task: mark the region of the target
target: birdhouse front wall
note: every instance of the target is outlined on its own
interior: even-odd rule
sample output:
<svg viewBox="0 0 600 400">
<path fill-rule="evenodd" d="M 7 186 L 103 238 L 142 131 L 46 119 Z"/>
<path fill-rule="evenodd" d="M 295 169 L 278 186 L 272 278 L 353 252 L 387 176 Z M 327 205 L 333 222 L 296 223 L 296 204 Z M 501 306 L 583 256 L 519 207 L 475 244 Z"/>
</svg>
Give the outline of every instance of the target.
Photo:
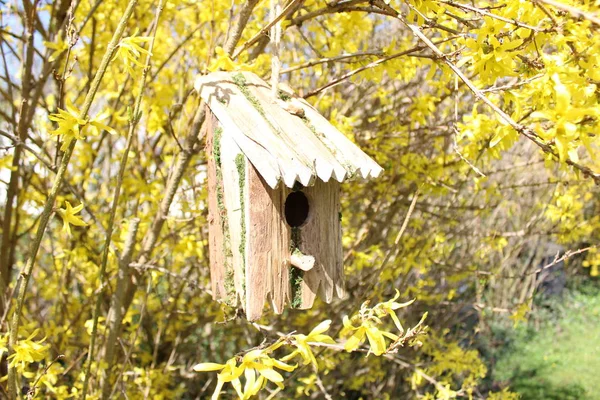
<svg viewBox="0 0 600 400">
<path fill-rule="evenodd" d="M 314 268 L 304 273 L 300 289 L 301 293 L 299 304 L 299 308 L 308 308 L 313 306 L 317 292 L 323 301 L 329 303 L 335 298 L 343 298 L 345 294 L 344 285 L 342 236 L 341 224 L 340 184 L 332 180 L 327 182 L 317 179 L 314 185 L 301 189 L 307 197 L 309 202 L 309 211 L 307 220 L 298 230 L 298 248 L 303 254 L 312 256 L 316 259 Z M 296 237 L 293 232 L 292 238 Z"/>
<path fill-rule="evenodd" d="M 273 189 L 244 155 L 231 135 L 211 113 L 207 139 L 209 204 L 209 240 L 211 279 L 213 297 L 232 306 L 241 304 L 249 320 L 258 319 L 262 314 L 265 303 L 269 303 L 276 313 L 282 313 L 286 306 L 303 309 L 312 307 L 318 293 L 328 304 L 334 297 L 343 297 L 343 275 L 340 212 L 340 186 L 338 182 L 324 182 L 317 178 L 313 186 L 289 188 L 282 184 Z M 314 257 L 314 266 L 308 272 L 291 265 L 292 254 Z M 292 199 L 305 198 L 308 203 L 307 210 L 295 210 Z M 307 211 L 304 219 L 298 221 L 294 215 L 296 211 L 301 213 Z"/>
<path fill-rule="evenodd" d="M 290 239 L 291 231 L 285 222 L 284 211 L 284 206 L 286 191 L 283 184 L 272 190 L 251 164 L 248 175 L 249 193 L 249 228 L 247 276 L 247 288 L 245 309 L 247 318 L 253 321 L 261 316 L 265 303 L 269 302 L 277 314 L 282 313 L 286 304 L 291 302 L 292 289 L 290 285 L 290 254 L 291 244 Z"/>
</svg>

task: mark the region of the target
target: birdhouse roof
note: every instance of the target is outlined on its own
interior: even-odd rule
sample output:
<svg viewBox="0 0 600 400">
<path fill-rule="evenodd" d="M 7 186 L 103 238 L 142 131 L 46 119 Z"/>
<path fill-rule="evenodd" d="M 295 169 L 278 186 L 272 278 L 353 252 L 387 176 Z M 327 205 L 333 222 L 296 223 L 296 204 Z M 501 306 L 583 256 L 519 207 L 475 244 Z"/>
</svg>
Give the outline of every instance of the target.
<svg viewBox="0 0 600 400">
<path fill-rule="evenodd" d="M 306 186 L 311 186 L 317 177 L 326 182 L 332 179 L 342 182 L 358 175 L 366 179 L 379 177 L 383 169 L 357 146 L 339 131 L 310 104 L 283 86 L 280 91 L 280 99 L 273 99 L 270 86 L 254 74 L 249 72 L 216 72 L 196 78 L 195 88 L 219 121 L 224 132 L 228 132 L 244 154 L 271 188 L 275 188 L 281 180 L 291 189 L 297 181 Z"/>
</svg>

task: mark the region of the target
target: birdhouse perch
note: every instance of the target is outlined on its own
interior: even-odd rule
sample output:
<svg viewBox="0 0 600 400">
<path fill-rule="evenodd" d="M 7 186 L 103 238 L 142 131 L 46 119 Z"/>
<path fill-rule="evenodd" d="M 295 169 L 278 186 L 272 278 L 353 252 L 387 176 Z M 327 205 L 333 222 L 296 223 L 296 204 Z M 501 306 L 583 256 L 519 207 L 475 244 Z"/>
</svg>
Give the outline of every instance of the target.
<svg viewBox="0 0 600 400">
<path fill-rule="evenodd" d="M 240 302 L 249 321 L 261 317 L 265 302 L 269 302 L 276 313 L 281 313 L 286 304 L 294 308 L 311 308 L 317 294 L 329 304 L 334 297 L 343 298 L 344 292 L 340 200 L 340 183 L 353 177 L 376 178 L 383 169 L 333 126 L 308 103 L 288 90 L 280 90 L 280 99 L 274 100 L 268 85 L 254 74 L 246 72 L 236 73 L 217 72 L 197 78 L 196 89 L 209 108 L 207 130 L 209 234 L 210 265 L 213 297 L 234 306 Z"/>
</svg>

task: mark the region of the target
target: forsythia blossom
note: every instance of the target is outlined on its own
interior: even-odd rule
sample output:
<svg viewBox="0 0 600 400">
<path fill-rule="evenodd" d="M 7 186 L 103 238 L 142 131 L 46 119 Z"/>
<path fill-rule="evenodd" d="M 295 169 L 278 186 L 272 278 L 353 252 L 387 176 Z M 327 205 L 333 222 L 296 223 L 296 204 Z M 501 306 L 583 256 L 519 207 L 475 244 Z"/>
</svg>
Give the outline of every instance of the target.
<svg viewBox="0 0 600 400">
<path fill-rule="evenodd" d="M 217 386 L 211 399 L 218 399 L 222 388 L 225 383 L 230 382 L 241 399 L 248 399 L 255 395 L 269 380 L 282 388 L 283 377 L 275 368 L 290 372 L 296 368 L 296 365 L 290 365 L 278 360 L 271 358 L 268 354 L 272 348 L 252 350 L 242 357 L 240 365 L 236 365 L 238 361 L 235 357 L 229 360 L 225 364 L 211 363 L 200 363 L 193 367 L 196 372 L 221 371 L 218 375 Z M 244 374 L 245 382 L 243 391 L 239 377 Z"/>
<path fill-rule="evenodd" d="M 329 329 L 332 320 L 325 320 L 316 327 L 307 335 L 299 334 L 290 336 L 293 340 L 293 345 L 295 345 L 297 349 L 288 355 L 282 358 L 282 361 L 287 361 L 293 358 L 297 355 L 301 356 L 305 365 L 311 363 L 316 368 L 318 364 L 310 347 L 310 343 L 316 343 L 335 344 L 335 342 L 329 335 L 322 334 Z"/>
<path fill-rule="evenodd" d="M 324 333 L 330 328 L 331 320 L 325 320 L 316 326 L 308 335 L 298 334 L 284 336 L 268 347 L 252 350 L 247 353 L 242 357 L 233 357 L 223 364 L 208 362 L 195 365 L 193 369 L 198 372 L 219 371 L 217 378 L 217 383 L 212 399 L 217 400 L 225 383 L 231 383 L 240 399 L 248 399 L 255 395 L 270 381 L 282 389 L 284 378 L 277 369 L 290 372 L 297 368 L 297 364 L 293 365 L 285 363 L 300 355 L 304 365 L 313 365 L 315 372 L 318 368 L 317 361 L 310 346 L 331 345 L 335 350 L 340 348 L 332 338 Z M 376 355 L 392 352 L 406 343 L 411 345 L 420 343 L 417 337 L 423 333 L 422 325 L 425 315 L 415 327 L 409 329 L 405 332 L 395 314 L 395 310 L 409 305 L 415 300 L 405 303 L 396 303 L 399 293 L 397 290 L 394 299 L 377 304 L 374 308 L 367 308 L 367 302 L 363 304 L 358 316 L 352 319 L 353 323 L 344 316 L 344 326 L 346 330 L 353 331 L 351 338 L 347 340 L 344 349 L 348 351 L 355 351 L 367 336 L 371 346 L 370 351 Z M 403 336 L 399 336 L 379 329 L 377 325 L 383 324 L 380 318 L 391 314 L 394 322 Z M 272 352 L 286 346 L 296 347 L 291 353 L 279 359 L 271 357 Z M 386 349 L 385 337 L 393 340 L 392 344 Z M 243 388 L 240 379 L 243 374 L 245 381 Z M 358 322 L 360 326 L 353 326 Z"/>
<path fill-rule="evenodd" d="M 11 361 L 9 365 L 11 367 L 17 366 L 20 370 L 24 370 L 28 364 L 41 361 L 46 357 L 50 345 L 42 343 L 47 339 L 45 337 L 37 342 L 32 339 L 39 333 L 39 329 L 36 329 L 27 339 L 19 341 L 14 347 L 14 353 L 7 358 Z"/>
<path fill-rule="evenodd" d="M 387 315 L 391 317 L 401 334 L 404 334 L 404 330 L 395 312 L 395 310 L 411 305 L 414 300 L 404 303 L 397 303 L 396 301 L 400 294 L 396 289 L 396 294 L 394 298 L 386 302 L 382 302 L 371 308 L 367 307 L 369 302 L 364 302 L 357 316 L 351 319 L 347 316 L 344 316 L 343 323 L 345 330 L 352 333 L 346 342 L 344 347 L 346 351 L 353 351 L 359 348 L 366 338 L 369 342 L 370 347 L 369 351 L 378 356 L 384 354 L 387 350 L 385 338 L 391 339 L 395 343 L 401 338 L 397 335 L 379 328 L 383 323 L 381 318 Z"/>
<path fill-rule="evenodd" d="M 70 225 L 81 226 L 87 226 L 87 224 L 78 216 L 75 215 L 80 212 L 83 208 L 83 203 L 73 208 L 68 201 L 65 201 L 65 207 L 63 210 L 62 208 L 58 210 L 58 214 L 60 215 L 63 220 L 63 229 L 70 237 L 71 233 Z"/>
<path fill-rule="evenodd" d="M 113 59 L 120 57 L 122 59 L 127 71 L 130 75 L 134 74 L 133 66 L 144 67 L 144 65 L 139 60 L 142 54 L 151 55 L 149 51 L 141 47 L 140 45 L 151 40 L 151 37 L 136 36 L 137 30 L 133 35 L 122 39 L 119 44 Z"/>
<path fill-rule="evenodd" d="M 50 120 L 55 122 L 59 125 L 57 129 L 49 132 L 52 136 L 61 136 L 63 140 L 61 150 L 65 151 L 74 139 L 83 139 L 84 135 L 84 131 L 87 126 L 91 126 L 92 132 L 96 134 L 103 129 L 111 134 L 117 133 L 114 129 L 101 122 L 108 117 L 109 113 L 105 111 L 92 119 L 84 119 L 80 117 L 81 113 L 78 109 L 71 105 L 67 105 L 66 110 L 58 109 L 59 112 L 49 116 Z"/>
<path fill-rule="evenodd" d="M 44 41 L 43 43 L 46 48 L 54 50 L 51 54 L 47 60 L 51 62 L 57 59 L 62 53 L 68 49 L 68 44 L 60 37 L 59 36 L 58 41 L 59 42 L 53 43 L 54 42 Z"/>
<path fill-rule="evenodd" d="M 209 72 L 220 71 L 250 71 L 254 69 L 252 65 L 244 63 L 235 62 L 231 58 L 225 51 L 222 47 L 218 47 L 215 49 L 216 57 L 212 62 L 208 68 Z"/>
</svg>

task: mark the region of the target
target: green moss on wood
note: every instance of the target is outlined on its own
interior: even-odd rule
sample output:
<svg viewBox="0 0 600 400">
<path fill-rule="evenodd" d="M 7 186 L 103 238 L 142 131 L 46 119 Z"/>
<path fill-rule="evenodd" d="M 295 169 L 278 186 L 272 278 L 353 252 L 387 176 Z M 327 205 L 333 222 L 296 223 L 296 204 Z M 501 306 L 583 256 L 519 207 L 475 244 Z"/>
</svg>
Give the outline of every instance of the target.
<svg viewBox="0 0 600 400">
<path fill-rule="evenodd" d="M 291 100 L 291 96 L 287 93 L 282 90 L 279 90 L 278 93 L 279 98 L 283 101 L 287 101 Z"/>
<path fill-rule="evenodd" d="M 239 249 L 241 255 L 242 261 L 242 270 L 245 277 L 246 270 L 246 258 L 245 254 L 246 250 L 246 232 L 245 209 L 245 190 L 244 192 L 246 176 L 245 164 L 246 166 L 245 158 L 243 154 L 238 154 L 235 159 L 235 163 L 238 174 L 239 180 L 238 179 L 239 187 L 239 195 L 241 214 L 241 235 Z M 245 289 L 245 279 L 243 279 L 244 291 Z"/>
<path fill-rule="evenodd" d="M 301 232 L 299 227 L 293 227 L 291 228 L 291 232 L 290 251 L 293 253 L 296 249 L 300 250 L 301 240 Z"/>
<path fill-rule="evenodd" d="M 302 283 L 304 279 L 304 271 L 290 265 L 289 272 L 289 277 L 291 292 L 291 302 L 290 306 L 293 308 L 297 308 L 301 306 L 302 302 Z M 293 254 L 297 252 L 301 253 L 300 247 L 301 245 L 301 231 L 299 227 L 292 227 L 291 229 L 290 252 Z"/>
<path fill-rule="evenodd" d="M 248 88 L 246 80 L 242 73 L 237 74 L 233 75 L 233 80 L 236 85 L 240 90 L 245 97 L 260 114 L 266 119 L 266 115 L 264 110 L 258 99 L 252 94 Z"/>
<path fill-rule="evenodd" d="M 289 276 L 292 298 L 290 306 L 293 308 L 299 308 L 302 304 L 302 285 L 304 278 L 304 271 L 298 268 L 292 267 L 290 269 Z"/>
<path fill-rule="evenodd" d="M 235 306 L 236 300 L 234 270 L 231 261 L 233 254 L 231 248 L 231 239 L 230 235 L 226 208 L 224 198 L 223 181 L 221 159 L 221 149 L 222 129 L 218 127 L 214 130 L 213 141 L 213 157 L 215 162 L 216 180 L 216 190 L 218 214 L 222 233 L 223 233 L 223 259 L 225 272 L 224 285 L 227 297 L 224 302 L 231 306 Z"/>
<path fill-rule="evenodd" d="M 248 87 L 245 77 L 240 73 L 233 75 L 233 80 L 236 85 L 242 93 L 250 103 L 259 113 L 263 118 L 267 124 L 271 127 L 274 132 L 281 136 L 282 134 L 279 128 L 273 125 L 269 119 L 267 118 L 266 113 L 262 106 L 260 102 L 251 92 Z"/>
</svg>

